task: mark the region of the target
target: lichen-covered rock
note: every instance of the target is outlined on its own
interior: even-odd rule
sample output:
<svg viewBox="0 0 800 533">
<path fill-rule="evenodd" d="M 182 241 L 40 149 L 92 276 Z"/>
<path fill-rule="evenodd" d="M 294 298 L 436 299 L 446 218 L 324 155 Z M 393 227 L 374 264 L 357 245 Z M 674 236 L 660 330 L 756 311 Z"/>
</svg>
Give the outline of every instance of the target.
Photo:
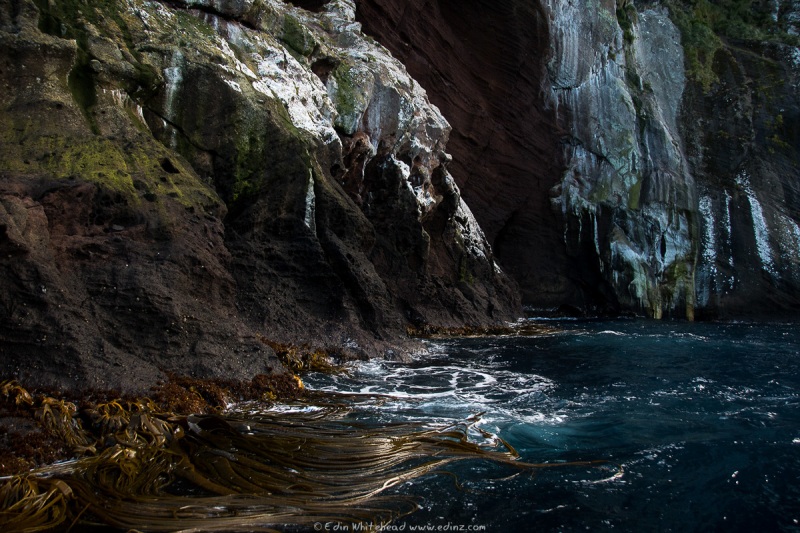
<svg viewBox="0 0 800 533">
<path fill-rule="evenodd" d="M 683 4 L 671 2 L 599 2 L 594 9 L 574 13 L 567 4 L 551 2 L 557 45 L 549 67 L 567 127 L 577 139 L 566 147 L 568 168 L 554 203 L 567 216 L 592 224 L 600 272 L 622 308 L 642 311 L 651 316 L 717 317 L 783 315 L 798 310 L 797 260 L 800 249 L 797 196 L 798 139 L 794 130 L 785 126 L 797 112 L 797 40 L 781 39 L 781 31 L 791 32 L 793 2 L 754 2 L 745 12 L 712 6 L 717 12 L 704 15 Z M 577 226 L 576 239 L 582 238 L 581 223 L 566 222 L 565 241 Z M 587 48 L 595 50 L 596 54 L 578 54 Z"/>
<path fill-rule="evenodd" d="M 3 372 L 28 380 L 74 388 L 93 386 L 143 390 L 167 371 L 204 377 L 246 378 L 278 367 L 273 351 L 259 339 L 317 345 L 356 355 L 378 355 L 408 349 L 407 326 L 488 325 L 515 317 L 519 305 L 511 282 L 496 267 L 489 247 L 447 169 L 449 125 L 395 58 L 360 32 L 352 2 L 337 0 L 314 13 L 272 0 L 154 2 L 142 0 L 4 2 L 0 17 L 0 105 L 0 248 L 3 272 L 0 287 L 0 346 Z"/>
<path fill-rule="evenodd" d="M 693 318 L 695 249 L 693 236 L 696 207 L 695 186 L 684 158 L 677 115 L 685 84 L 680 34 L 664 8 L 650 8 L 638 12 L 630 3 L 625 8 L 613 2 L 599 3 L 594 9 L 584 10 L 559 2 L 549 2 L 558 45 L 550 64 L 552 84 L 565 128 L 572 134 L 565 146 L 566 173 L 554 190 L 553 205 L 563 216 L 565 246 L 583 254 L 580 241 L 587 238 L 593 242 L 597 267 L 616 308 L 629 309 L 660 318 L 664 313 Z M 595 55 L 580 52 L 586 49 L 596 50 Z"/>
</svg>

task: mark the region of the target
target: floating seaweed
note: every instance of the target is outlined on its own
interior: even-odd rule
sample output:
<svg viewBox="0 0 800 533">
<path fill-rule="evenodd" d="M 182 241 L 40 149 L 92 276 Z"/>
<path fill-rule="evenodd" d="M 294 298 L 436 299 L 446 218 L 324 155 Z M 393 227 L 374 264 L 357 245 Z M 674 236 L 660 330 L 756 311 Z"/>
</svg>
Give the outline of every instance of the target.
<svg viewBox="0 0 800 533">
<path fill-rule="evenodd" d="M 357 424 L 343 416 L 347 411 L 347 397 L 329 399 L 318 408 L 307 400 L 297 402 L 295 411 L 261 411 L 179 415 L 164 411 L 152 400 L 114 400 L 75 410 L 75 405 L 48 397 L 34 397 L 13 382 L 5 382 L 0 389 L 7 402 L 32 410 L 42 423 L 62 437 L 82 456 L 25 473 L 0 479 L 0 527 L 23 531 L 65 530 L 79 524 L 81 528 L 106 527 L 143 531 L 242 531 L 308 528 L 317 523 L 387 523 L 417 510 L 417 499 L 388 490 L 405 482 L 444 469 L 448 464 L 467 459 L 488 460 L 522 472 L 563 465 L 520 462 L 517 452 L 502 439 L 492 438 L 492 445 L 474 443 L 468 436 L 478 417 L 448 427 L 430 428 L 406 422 L 377 427 Z M 598 466 L 602 463 L 585 462 L 571 465 Z"/>
<path fill-rule="evenodd" d="M 343 368 L 331 362 L 332 358 L 344 359 L 345 357 L 336 349 L 325 349 L 304 345 L 299 346 L 291 344 L 286 344 L 277 342 L 261 337 L 261 342 L 270 347 L 275 353 L 282 365 L 290 371 L 296 374 L 312 371 L 316 371 L 326 373 L 333 373 L 342 372 Z"/>
</svg>

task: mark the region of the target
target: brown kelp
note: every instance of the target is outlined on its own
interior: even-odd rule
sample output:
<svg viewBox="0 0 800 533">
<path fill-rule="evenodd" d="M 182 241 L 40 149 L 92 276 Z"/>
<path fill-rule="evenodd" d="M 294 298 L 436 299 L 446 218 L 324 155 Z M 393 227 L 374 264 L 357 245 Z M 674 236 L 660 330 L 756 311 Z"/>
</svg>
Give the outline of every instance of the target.
<svg viewBox="0 0 800 533">
<path fill-rule="evenodd" d="M 408 423 L 373 426 L 359 424 L 346 418 L 347 403 L 328 401 L 320 407 L 302 403 L 293 411 L 179 415 L 164 411 L 152 400 L 113 400 L 77 409 L 73 404 L 48 397 L 34 397 L 14 382 L 3 383 L 0 392 L 8 403 L 30 411 L 72 446 L 78 458 L 0 479 L 0 526 L 22 531 L 64 530 L 79 524 L 83 528 L 106 526 L 143 531 L 245 531 L 311 527 L 317 523 L 387 523 L 417 509 L 416 499 L 387 490 L 412 479 L 437 471 L 456 461 L 482 458 L 523 472 L 557 465 L 523 463 L 510 445 L 497 438 L 492 445 L 481 445 L 468 438 L 475 420 L 437 429 Z"/>
</svg>

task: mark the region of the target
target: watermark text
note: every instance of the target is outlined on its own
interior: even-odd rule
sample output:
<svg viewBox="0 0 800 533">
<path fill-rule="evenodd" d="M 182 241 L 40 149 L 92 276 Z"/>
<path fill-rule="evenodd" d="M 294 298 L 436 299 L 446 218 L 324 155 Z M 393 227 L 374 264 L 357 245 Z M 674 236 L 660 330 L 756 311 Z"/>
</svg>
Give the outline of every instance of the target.
<svg viewBox="0 0 800 533">
<path fill-rule="evenodd" d="M 484 525 L 448 523 L 438 524 L 413 524 L 403 523 L 399 524 L 389 523 L 357 522 L 318 522 L 314 524 L 314 530 L 318 532 L 334 532 L 341 533 L 364 532 L 386 533 L 399 532 L 484 532 L 488 528 Z"/>
</svg>

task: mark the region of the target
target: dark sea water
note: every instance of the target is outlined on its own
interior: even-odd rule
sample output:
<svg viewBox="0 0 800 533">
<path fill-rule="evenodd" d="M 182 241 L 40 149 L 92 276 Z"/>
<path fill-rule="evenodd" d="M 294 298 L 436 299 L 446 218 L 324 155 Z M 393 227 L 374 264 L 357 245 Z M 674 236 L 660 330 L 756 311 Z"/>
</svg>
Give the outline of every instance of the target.
<svg viewBox="0 0 800 533">
<path fill-rule="evenodd" d="M 671 323 L 646 321 L 548 321 L 543 332 L 534 335 L 431 341 L 430 353 L 409 364 L 374 362 L 356 364 L 346 376 L 307 376 L 307 385 L 320 390 L 351 391 L 365 397 L 350 417 L 376 425 L 404 420 L 444 426 L 483 412 L 477 428 L 508 441 L 528 463 L 610 460 L 604 467 L 568 466 L 523 473 L 485 461 L 469 460 L 449 468 L 454 475 L 430 475 L 405 484 L 398 491 L 419 496 L 422 509 L 384 530 L 477 531 L 800 531 L 800 328 L 796 325 Z M 375 392 L 392 396 L 385 401 L 366 400 Z M 475 440 L 488 438 L 476 430 Z"/>
</svg>

